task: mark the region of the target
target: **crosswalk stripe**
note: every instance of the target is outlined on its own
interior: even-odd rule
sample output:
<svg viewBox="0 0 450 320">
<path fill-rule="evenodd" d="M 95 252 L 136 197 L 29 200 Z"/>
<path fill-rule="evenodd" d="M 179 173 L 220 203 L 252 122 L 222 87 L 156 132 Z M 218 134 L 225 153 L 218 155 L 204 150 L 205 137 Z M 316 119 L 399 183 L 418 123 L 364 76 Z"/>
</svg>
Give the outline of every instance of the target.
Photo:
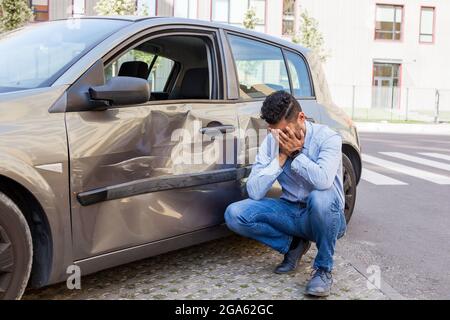
<svg viewBox="0 0 450 320">
<path fill-rule="evenodd" d="M 365 154 L 362 155 L 363 161 L 371 163 L 385 168 L 390 170 L 395 171 L 421 179 L 425 180 L 441 185 L 450 185 L 450 177 L 448 177 L 426 171 L 403 165 L 372 156 Z"/>
<path fill-rule="evenodd" d="M 450 164 L 448 164 L 419 157 L 408 155 L 403 153 L 393 152 L 380 152 L 380 155 L 381 154 L 396 158 L 412 162 L 427 166 L 433 167 L 439 169 L 450 171 Z"/>
<path fill-rule="evenodd" d="M 377 185 L 407 185 L 407 183 L 406 183 L 378 173 L 364 168 L 362 170 L 362 174 L 361 179 L 362 179 L 370 183 Z"/>
<path fill-rule="evenodd" d="M 424 155 L 429 157 L 438 158 L 436 159 L 446 160 L 450 161 L 450 155 L 448 155 L 437 153 L 419 153 L 420 155 Z"/>
</svg>

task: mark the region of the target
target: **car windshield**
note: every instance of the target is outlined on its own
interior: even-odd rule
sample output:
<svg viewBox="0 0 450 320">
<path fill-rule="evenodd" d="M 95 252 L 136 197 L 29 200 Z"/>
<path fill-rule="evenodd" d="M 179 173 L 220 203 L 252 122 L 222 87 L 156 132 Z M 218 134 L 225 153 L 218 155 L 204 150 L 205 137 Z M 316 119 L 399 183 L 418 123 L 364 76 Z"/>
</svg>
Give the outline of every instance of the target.
<svg viewBox="0 0 450 320">
<path fill-rule="evenodd" d="M 0 40 L 0 93 L 40 87 L 50 85 L 64 70 L 98 43 L 117 30 L 130 22 L 124 20 L 102 19 L 70 19 L 36 24 L 11 32 L 1 35 Z"/>
</svg>

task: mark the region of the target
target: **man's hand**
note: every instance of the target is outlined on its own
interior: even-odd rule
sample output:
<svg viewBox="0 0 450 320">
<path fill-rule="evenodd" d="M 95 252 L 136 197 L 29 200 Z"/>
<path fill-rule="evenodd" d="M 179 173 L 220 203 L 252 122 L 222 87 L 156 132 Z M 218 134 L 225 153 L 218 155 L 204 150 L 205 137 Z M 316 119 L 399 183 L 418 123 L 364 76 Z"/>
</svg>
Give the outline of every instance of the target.
<svg viewBox="0 0 450 320">
<path fill-rule="evenodd" d="M 281 153 L 285 154 L 289 156 L 296 152 L 301 152 L 302 149 L 304 145 L 305 140 L 305 136 L 303 131 L 301 129 L 300 133 L 300 137 L 299 137 L 288 127 L 283 131 L 279 131 L 279 137 L 280 149 Z"/>
<path fill-rule="evenodd" d="M 283 131 L 278 129 L 270 130 L 279 144 L 280 150 L 278 158 L 280 167 L 283 167 L 285 163 L 291 154 L 302 149 L 304 144 L 304 134 L 302 130 L 300 133 L 300 138 L 296 136 L 294 132 L 288 127 Z"/>
<path fill-rule="evenodd" d="M 269 129 L 273 136 L 277 142 L 279 147 L 278 159 L 280 167 L 283 167 L 289 156 L 289 155 L 283 152 L 281 148 L 280 139 L 280 134 L 281 130 L 277 129 Z"/>
</svg>

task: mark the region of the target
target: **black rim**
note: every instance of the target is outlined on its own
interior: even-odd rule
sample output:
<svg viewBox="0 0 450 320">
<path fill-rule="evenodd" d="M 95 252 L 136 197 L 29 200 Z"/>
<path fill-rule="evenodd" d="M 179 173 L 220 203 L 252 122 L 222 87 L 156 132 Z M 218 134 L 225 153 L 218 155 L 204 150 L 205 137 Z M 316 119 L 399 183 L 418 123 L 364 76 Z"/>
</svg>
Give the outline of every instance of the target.
<svg viewBox="0 0 450 320">
<path fill-rule="evenodd" d="M 14 263 L 14 258 L 12 244 L 7 235 L 5 230 L 0 226 L 0 299 L 4 296 L 11 282 L 12 277 L 14 268 L 13 269 Z"/>
<path fill-rule="evenodd" d="M 351 176 L 347 169 L 344 166 L 344 173 L 343 171 L 344 180 L 344 184 L 345 204 L 345 211 L 344 209 L 345 216 L 347 220 L 348 221 L 350 217 L 353 204 L 354 196 L 353 185 L 352 181 Z"/>
</svg>

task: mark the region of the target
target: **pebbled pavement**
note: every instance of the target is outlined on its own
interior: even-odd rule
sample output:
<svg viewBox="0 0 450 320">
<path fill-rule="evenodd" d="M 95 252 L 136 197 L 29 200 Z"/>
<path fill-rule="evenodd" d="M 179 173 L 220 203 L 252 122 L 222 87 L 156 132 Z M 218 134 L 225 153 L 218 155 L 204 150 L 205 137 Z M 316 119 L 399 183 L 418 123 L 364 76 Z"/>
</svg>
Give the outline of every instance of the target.
<svg viewBox="0 0 450 320">
<path fill-rule="evenodd" d="M 27 291 L 22 299 L 249 299 L 311 299 L 302 294 L 312 271 L 311 264 L 316 252 L 315 245 L 303 258 L 296 272 L 289 275 L 275 275 L 272 270 L 282 259 L 281 255 L 254 241 L 236 236 L 231 236 L 226 238 L 179 250 L 82 277 L 81 282 L 82 290 L 68 290 L 65 283 L 55 285 L 41 289 Z M 350 264 L 337 254 L 335 258 L 334 283 L 331 296 L 327 299 L 389 299 L 386 295 L 377 289 L 367 289 L 367 279 Z"/>
</svg>

